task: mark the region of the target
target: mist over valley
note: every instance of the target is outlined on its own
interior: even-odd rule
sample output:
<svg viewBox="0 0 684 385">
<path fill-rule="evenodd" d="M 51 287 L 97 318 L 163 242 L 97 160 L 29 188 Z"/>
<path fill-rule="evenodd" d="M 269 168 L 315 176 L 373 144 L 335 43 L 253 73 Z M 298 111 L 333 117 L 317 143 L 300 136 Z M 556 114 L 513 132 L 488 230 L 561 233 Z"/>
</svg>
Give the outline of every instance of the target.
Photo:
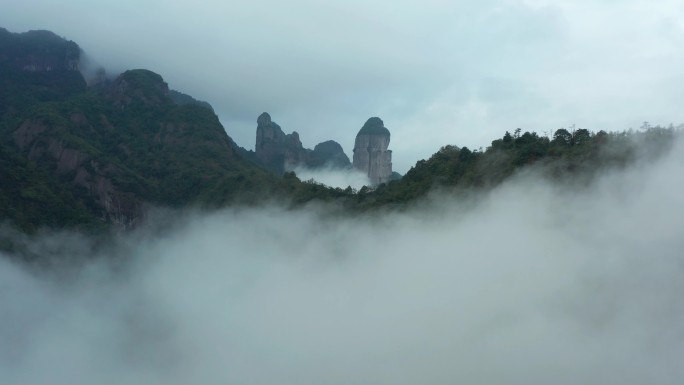
<svg viewBox="0 0 684 385">
<path fill-rule="evenodd" d="M 26 241 L 52 262 L 48 271 L 2 258 L 0 369 L 4 383 L 129 383 L 133 384 L 238 383 L 346 384 L 351 383 L 575 383 L 676 384 L 683 376 L 681 364 L 684 310 L 679 299 L 682 288 L 682 215 L 682 143 L 661 161 L 606 174 L 587 187 L 567 190 L 531 175 L 521 176 L 467 203 L 441 194 L 406 212 L 349 216 L 329 215 L 325 206 L 288 210 L 278 206 L 226 209 L 208 214 L 165 214 L 90 255 L 91 246 L 68 232 L 41 234 Z M 166 222 L 173 217 L 173 226 L 154 224 Z"/>
<path fill-rule="evenodd" d="M 534 1 L 441 2 L 385 4 L 295 2 L 287 6 L 268 0 L 263 9 L 244 1 L 189 7 L 186 3 L 97 5 L 68 1 L 58 9 L 43 0 L 32 0 L 30 5 L 55 14 L 46 19 L 20 4 L 10 5 L 0 18 L 0 385 L 51 384 L 296 384 L 681 384 L 684 379 L 684 280 L 684 147 L 680 87 L 681 6 L 673 3 Z M 74 9 L 93 25 L 88 35 L 71 15 Z"/>
</svg>

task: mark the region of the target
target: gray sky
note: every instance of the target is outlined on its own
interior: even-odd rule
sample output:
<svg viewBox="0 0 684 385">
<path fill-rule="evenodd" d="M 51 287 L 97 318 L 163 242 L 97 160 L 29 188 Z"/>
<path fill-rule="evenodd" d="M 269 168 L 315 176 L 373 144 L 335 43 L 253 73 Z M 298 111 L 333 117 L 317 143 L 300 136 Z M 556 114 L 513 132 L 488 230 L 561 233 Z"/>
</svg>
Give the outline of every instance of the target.
<svg viewBox="0 0 684 385">
<path fill-rule="evenodd" d="M 677 0 L 491 0 L 469 1 L 426 0 L 360 1 L 267 0 L 195 1 L 125 0 L 115 1 L 71 0 L 5 0 L 0 15 L 0 25 L 14 32 L 46 28 L 77 42 L 87 54 L 113 72 L 134 68 L 148 68 L 161 74 L 171 87 L 212 103 L 231 137 L 246 148 L 253 148 L 257 114 L 267 110 L 286 132 L 298 131 L 306 148 L 329 138 L 338 141 L 350 156 L 355 134 L 369 116 L 380 116 L 392 133 L 393 167 L 401 173 L 445 144 L 482 148 L 515 127 L 544 133 L 572 125 L 596 131 L 638 128 L 643 121 L 664 124 L 684 122 L 684 2 Z"/>
</svg>

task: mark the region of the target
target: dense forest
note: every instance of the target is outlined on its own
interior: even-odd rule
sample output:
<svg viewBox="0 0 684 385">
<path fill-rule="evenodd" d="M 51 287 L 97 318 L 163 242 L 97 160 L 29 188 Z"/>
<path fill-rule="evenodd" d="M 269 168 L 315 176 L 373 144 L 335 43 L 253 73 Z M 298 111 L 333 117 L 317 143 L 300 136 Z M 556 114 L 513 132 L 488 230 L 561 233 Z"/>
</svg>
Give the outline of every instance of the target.
<svg viewBox="0 0 684 385">
<path fill-rule="evenodd" d="M 497 186 L 517 174 L 531 172 L 554 183 L 563 183 L 568 186 L 579 187 L 586 185 L 603 171 L 620 169 L 640 160 L 653 160 L 667 153 L 681 131 L 681 127 L 650 126 L 646 122 L 640 130 L 609 133 L 602 131 L 593 133 L 585 129 L 570 130 L 562 128 L 557 130 L 552 138 L 516 129 L 512 135 L 508 132 L 484 149 L 471 150 L 466 147 L 448 145 L 441 148 L 427 160 L 420 160 L 401 179 L 374 187 L 364 187 L 357 191 L 349 187 L 345 189 L 327 187 L 309 179 L 302 185 L 292 184 L 290 196 L 293 201 L 300 204 L 314 200 L 323 200 L 341 203 L 347 210 L 362 211 L 382 208 L 404 209 L 433 192 L 448 194 L 470 194 L 486 191 Z M 296 175 L 289 173 L 284 178 L 296 179 Z"/>
</svg>

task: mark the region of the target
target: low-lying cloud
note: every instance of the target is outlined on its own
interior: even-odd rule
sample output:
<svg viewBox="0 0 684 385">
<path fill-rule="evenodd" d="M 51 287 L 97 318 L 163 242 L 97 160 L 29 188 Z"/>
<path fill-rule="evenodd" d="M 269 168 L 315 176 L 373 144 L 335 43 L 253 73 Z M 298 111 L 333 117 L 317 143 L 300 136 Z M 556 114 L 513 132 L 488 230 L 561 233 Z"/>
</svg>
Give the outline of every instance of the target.
<svg viewBox="0 0 684 385">
<path fill-rule="evenodd" d="M 121 238 L 117 246 L 78 269 L 69 268 L 60 274 L 30 271 L 4 258 L 0 262 L 0 382 L 4 384 L 394 384 L 679 384 L 683 380 L 684 332 L 683 275 L 684 219 L 680 209 L 684 204 L 684 152 L 679 145 L 667 159 L 604 176 L 589 187 L 568 190 L 523 176 L 465 205 L 444 195 L 408 212 L 333 218 L 321 210 L 231 209 L 207 215 L 190 216 L 163 231 L 140 230 Z M 69 253 L 82 253 L 77 236 L 54 235 L 36 242 L 46 254 L 56 247 L 43 244 L 62 239 L 70 242 Z"/>
<path fill-rule="evenodd" d="M 343 169 L 327 167 L 314 169 L 302 167 L 298 167 L 293 170 L 300 180 L 305 181 L 313 180 L 314 182 L 323 184 L 327 186 L 343 188 L 350 187 L 354 189 L 360 189 L 364 186 L 371 186 L 372 184 L 366 174 L 362 173 L 355 169 Z"/>
</svg>

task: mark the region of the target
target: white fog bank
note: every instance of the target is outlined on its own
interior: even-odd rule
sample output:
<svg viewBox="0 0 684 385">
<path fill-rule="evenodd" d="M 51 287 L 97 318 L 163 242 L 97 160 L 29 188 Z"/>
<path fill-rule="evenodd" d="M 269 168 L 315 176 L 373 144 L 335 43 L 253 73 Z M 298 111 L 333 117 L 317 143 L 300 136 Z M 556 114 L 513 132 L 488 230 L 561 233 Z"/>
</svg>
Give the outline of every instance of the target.
<svg viewBox="0 0 684 385">
<path fill-rule="evenodd" d="M 120 240 L 129 262 L 113 268 L 102 257 L 68 279 L 31 273 L 0 258 L 0 383 L 8 385 L 31 384 L 294 384 L 298 385 L 343 384 L 681 384 L 684 379 L 684 300 L 684 214 L 684 152 L 679 145 L 666 160 L 605 176 L 588 189 L 565 191 L 531 178 L 521 178 L 492 192 L 473 207 L 465 207 L 445 196 L 409 213 L 334 219 L 311 210 L 289 212 L 276 208 L 233 210 L 187 218 L 162 236 L 138 232 Z"/>
<path fill-rule="evenodd" d="M 370 186 L 372 185 L 367 175 L 354 169 L 349 169 L 321 168 L 315 169 L 300 167 L 293 170 L 299 179 L 303 181 L 313 180 L 318 183 L 331 187 L 344 189 L 348 187 L 358 190 L 365 186 Z"/>
</svg>

